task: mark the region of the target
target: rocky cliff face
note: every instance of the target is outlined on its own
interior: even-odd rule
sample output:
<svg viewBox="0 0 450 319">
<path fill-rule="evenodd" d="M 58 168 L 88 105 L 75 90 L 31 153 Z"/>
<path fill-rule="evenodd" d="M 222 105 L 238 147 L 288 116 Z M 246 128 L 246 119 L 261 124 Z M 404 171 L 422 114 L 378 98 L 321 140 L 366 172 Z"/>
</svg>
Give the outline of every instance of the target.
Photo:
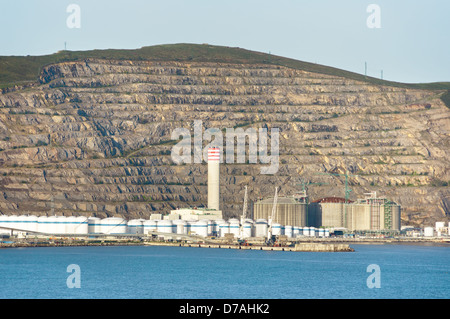
<svg viewBox="0 0 450 319">
<path fill-rule="evenodd" d="M 56 214 L 94 215 L 101 217 L 117 215 L 129 218 L 148 217 L 150 213 L 168 211 L 177 207 L 207 204 L 207 164 L 176 165 L 170 155 L 174 142 L 170 142 L 172 132 L 181 126 L 192 130 L 194 120 L 201 120 L 204 128 L 280 128 L 280 168 L 274 175 L 260 174 L 260 164 L 222 164 L 221 169 L 222 208 L 227 217 L 239 215 L 242 210 L 244 185 L 248 185 L 250 200 L 273 195 L 275 185 L 281 187 L 279 195 L 288 195 L 300 190 L 300 178 L 323 185 L 309 185 L 309 194 L 312 199 L 329 196 L 344 196 L 344 176 L 318 174 L 350 172 L 351 199 L 356 200 L 371 190 L 401 204 L 403 223 L 422 225 L 439 220 L 448 220 L 450 201 L 448 182 L 450 178 L 449 167 L 450 125 L 449 110 L 439 98 L 440 92 L 372 85 L 347 79 L 275 66 L 238 64 L 94 60 L 49 65 L 42 70 L 39 85 L 0 94 L 0 212 L 7 214 L 49 214 L 53 208 Z"/>
</svg>

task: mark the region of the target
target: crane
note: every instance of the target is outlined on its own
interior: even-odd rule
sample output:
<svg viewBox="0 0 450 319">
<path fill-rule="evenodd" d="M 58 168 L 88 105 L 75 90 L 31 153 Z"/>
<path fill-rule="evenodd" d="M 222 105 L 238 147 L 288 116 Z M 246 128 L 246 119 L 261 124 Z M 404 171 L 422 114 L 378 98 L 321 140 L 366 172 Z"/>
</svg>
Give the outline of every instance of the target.
<svg viewBox="0 0 450 319">
<path fill-rule="evenodd" d="M 275 188 L 275 193 L 273 205 L 271 215 L 268 220 L 268 231 L 267 242 L 270 243 L 271 243 L 272 239 L 272 235 L 273 231 L 272 227 L 273 221 L 275 218 L 277 210 L 278 191 L 278 187 Z"/>
<path fill-rule="evenodd" d="M 247 186 L 245 186 L 245 192 L 244 199 L 243 210 L 242 215 L 240 221 L 240 232 L 239 232 L 241 240 L 244 236 L 244 232 L 243 227 L 245 221 L 247 209 L 247 203 L 248 197 L 247 190 Z"/>
</svg>

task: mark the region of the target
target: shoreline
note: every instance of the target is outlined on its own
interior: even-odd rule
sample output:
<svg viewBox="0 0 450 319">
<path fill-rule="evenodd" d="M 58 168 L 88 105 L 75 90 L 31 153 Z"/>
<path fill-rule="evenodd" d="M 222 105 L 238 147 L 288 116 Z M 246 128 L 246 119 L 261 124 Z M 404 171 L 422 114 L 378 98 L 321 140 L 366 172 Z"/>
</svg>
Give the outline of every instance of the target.
<svg viewBox="0 0 450 319">
<path fill-rule="evenodd" d="M 346 238 L 297 238 L 294 240 L 283 242 L 277 245 L 271 246 L 266 245 L 260 240 L 249 238 L 247 244 L 241 245 L 236 242 L 217 240 L 206 240 L 202 242 L 170 241 L 160 241 L 140 239 L 104 239 L 100 240 L 84 239 L 76 239 L 58 238 L 58 239 L 34 241 L 21 239 L 17 241 L 12 240 L 0 242 L 0 249 L 5 248 L 51 247 L 68 247 L 111 246 L 162 246 L 185 247 L 216 248 L 255 250 L 298 251 L 352 251 L 351 245 L 404 245 L 433 246 L 450 247 L 450 238 Z M 309 247 L 303 250 L 298 247 Z"/>
</svg>

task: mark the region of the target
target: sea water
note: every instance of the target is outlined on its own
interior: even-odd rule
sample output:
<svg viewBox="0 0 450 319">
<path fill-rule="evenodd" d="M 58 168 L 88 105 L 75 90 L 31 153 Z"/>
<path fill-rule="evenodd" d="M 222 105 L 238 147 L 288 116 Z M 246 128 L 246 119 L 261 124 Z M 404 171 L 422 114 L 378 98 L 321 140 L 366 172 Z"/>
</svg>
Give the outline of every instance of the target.
<svg viewBox="0 0 450 319">
<path fill-rule="evenodd" d="M 119 298 L 138 299 L 255 299 L 364 298 L 399 298 L 404 299 L 450 298 L 450 247 L 409 245 L 350 245 L 356 252 L 291 252 L 152 246 L 122 246 L 9 248 L 0 250 L 0 299 L 34 298 L 69 299 Z"/>
</svg>

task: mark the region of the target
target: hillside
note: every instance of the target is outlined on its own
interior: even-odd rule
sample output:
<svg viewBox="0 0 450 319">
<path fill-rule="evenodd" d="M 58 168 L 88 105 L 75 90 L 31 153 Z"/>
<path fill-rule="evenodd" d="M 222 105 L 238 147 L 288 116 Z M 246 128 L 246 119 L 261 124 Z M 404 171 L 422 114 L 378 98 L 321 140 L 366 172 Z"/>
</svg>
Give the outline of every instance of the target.
<svg viewBox="0 0 450 319">
<path fill-rule="evenodd" d="M 281 186 L 281 194 L 287 195 L 299 190 L 300 177 L 323 185 L 311 185 L 308 190 L 312 199 L 328 196 L 344 196 L 343 178 L 317 174 L 327 172 L 344 173 L 346 169 L 355 176 L 350 178 L 351 199 L 361 198 L 367 191 L 374 191 L 403 205 L 402 219 L 407 223 L 421 225 L 448 219 L 450 210 L 449 181 L 449 109 L 444 102 L 448 97 L 449 83 L 407 84 L 384 81 L 337 69 L 236 48 L 180 44 L 141 48 L 137 50 L 104 50 L 80 52 L 64 52 L 42 57 L 0 57 L 0 82 L 4 90 L 0 97 L 0 212 L 8 214 L 48 214 L 54 209 L 56 213 L 104 216 L 147 217 L 152 212 L 167 211 L 176 207 L 206 204 L 206 164 L 174 165 L 170 155 L 172 145 L 171 134 L 176 127 L 192 128 L 194 120 L 202 120 L 203 128 L 264 127 L 280 127 L 280 170 L 274 175 L 259 174 L 260 164 L 225 164 L 221 166 L 222 208 L 227 216 L 237 216 L 242 209 L 244 185 L 249 185 L 250 200 L 272 195 L 275 186 Z"/>
</svg>

